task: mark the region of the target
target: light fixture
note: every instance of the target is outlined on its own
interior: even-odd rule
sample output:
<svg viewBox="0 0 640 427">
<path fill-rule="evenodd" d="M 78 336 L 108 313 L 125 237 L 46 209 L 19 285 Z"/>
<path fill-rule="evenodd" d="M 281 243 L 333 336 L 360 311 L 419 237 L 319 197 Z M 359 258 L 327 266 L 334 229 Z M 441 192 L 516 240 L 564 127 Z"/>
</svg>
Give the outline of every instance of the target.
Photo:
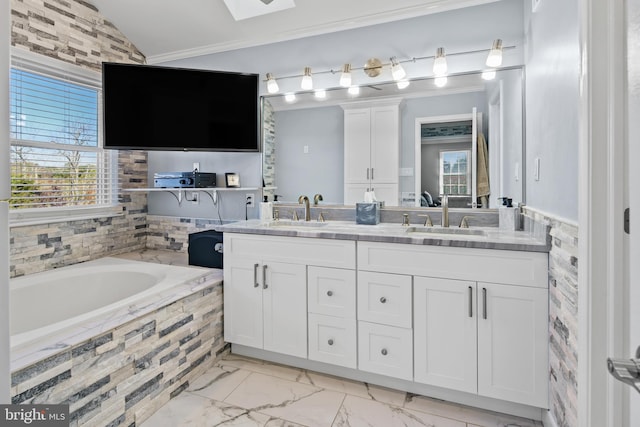
<svg viewBox="0 0 640 427">
<path fill-rule="evenodd" d="M 444 87 L 447 83 L 448 78 L 446 77 L 448 76 L 441 76 L 434 79 L 434 85 L 440 88 Z"/>
<path fill-rule="evenodd" d="M 397 82 L 397 88 L 402 90 L 403 89 L 407 88 L 410 84 L 409 80 L 405 79 L 404 79 Z"/>
<path fill-rule="evenodd" d="M 496 39 L 493 43 L 492 47 L 489 53 L 485 64 L 489 67 L 497 67 L 501 66 L 502 62 L 502 39 Z"/>
<path fill-rule="evenodd" d="M 434 59 L 433 66 L 433 74 L 436 76 L 442 76 L 446 74 L 448 67 L 445 55 L 444 48 L 440 47 L 437 50 L 436 55 Z"/>
<path fill-rule="evenodd" d="M 312 90 L 313 88 L 313 81 L 311 75 L 311 68 L 309 67 L 305 67 L 301 83 L 301 88 L 304 90 Z"/>
<path fill-rule="evenodd" d="M 482 75 L 482 79 L 487 80 L 493 80 L 496 76 L 496 70 L 494 69 L 491 69 L 483 71 Z"/>
<path fill-rule="evenodd" d="M 273 94 L 278 92 L 279 91 L 279 87 L 272 73 L 267 73 L 266 77 L 267 79 L 267 89 L 268 93 Z"/>
<path fill-rule="evenodd" d="M 296 96 L 295 93 L 288 93 L 286 94 L 285 95 L 285 100 L 286 102 L 291 103 L 295 101 L 296 100 Z"/>
<path fill-rule="evenodd" d="M 351 76 L 351 64 L 347 64 L 349 63 L 343 65 L 342 72 L 339 82 L 340 86 L 344 87 L 348 87 L 351 86 L 352 79 Z"/>
<path fill-rule="evenodd" d="M 358 86 L 352 86 L 348 88 L 348 93 L 351 95 L 358 95 L 360 92 L 360 87 Z"/>
<path fill-rule="evenodd" d="M 406 77 L 406 73 L 404 69 L 394 56 L 390 58 L 391 64 L 391 70 L 392 76 L 395 81 L 398 81 L 403 79 Z"/>
<path fill-rule="evenodd" d="M 319 99 L 325 99 L 327 95 L 326 90 L 324 89 L 316 89 L 314 93 L 315 97 Z"/>
</svg>

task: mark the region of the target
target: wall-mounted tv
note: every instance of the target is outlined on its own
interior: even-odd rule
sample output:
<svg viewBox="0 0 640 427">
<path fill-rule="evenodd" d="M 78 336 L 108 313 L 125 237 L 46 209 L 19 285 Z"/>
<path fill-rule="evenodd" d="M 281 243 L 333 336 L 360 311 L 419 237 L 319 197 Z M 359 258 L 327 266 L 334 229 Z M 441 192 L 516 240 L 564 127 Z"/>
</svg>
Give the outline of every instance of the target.
<svg viewBox="0 0 640 427">
<path fill-rule="evenodd" d="M 102 70 L 103 85 L 104 147 L 110 149 L 229 151 L 255 152 L 260 150 L 259 123 L 259 76 L 255 74 L 111 63 L 103 63 Z"/>
</svg>

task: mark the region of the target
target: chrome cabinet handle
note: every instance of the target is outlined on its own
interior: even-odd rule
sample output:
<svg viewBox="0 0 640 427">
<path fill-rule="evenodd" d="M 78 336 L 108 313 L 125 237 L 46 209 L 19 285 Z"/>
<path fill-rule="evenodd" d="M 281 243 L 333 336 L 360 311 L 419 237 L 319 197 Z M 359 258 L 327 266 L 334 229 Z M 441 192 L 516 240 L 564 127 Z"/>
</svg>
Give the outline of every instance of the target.
<svg viewBox="0 0 640 427">
<path fill-rule="evenodd" d="M 328 345 L 332 346 L 334 344 L 334 340 L 333 339 L 329 339 L 328 341 Z"/>
<path fill-rule="evenodd" d="M 389 353 L 388 352 L 387 349 L 382 348 L 384 349 L 381 350 L 381 354 L 385 356 Z"/>
<path fill-rule="evenodd" d="M 470 286 L 468 287 L 469 293 L 469 300 L 468 311 L 468 315 L 470 318 L 473 317 L 473 290 L 472 286 Z"/>
<path fill-rule="evenodd" d="M 254 265 L 254 288 L 260 287 L 259 286 L 258 279 L 257 274 L 258 276 L 258 270 L 259 264 L 257 263 L 255 264 Z"/>
<path fill-rule="evenodd" d="M 267 279 L 267 265 L 263 265 L 263 289 L 267 289 L 268 288 Z"/>
<path fill-rule="evenodd" d="M 333 294 L 334 293 L 330 290 L 326 292 L 327 296 L 331 297 Z"/>
<path fill-rule="evenodd" d="M 373 181 L 374 177 L 374 168 L 371 168 L 371 178 Z"/>
<path fill-rule="evenodd" d="M 487 319 L 487 289 L 485 288 L 483 288 L 483 319 Z"/>
<path fill-rule="evenodd" d="M 380 300 L 381 303 L 384 304 L 388 301 L 387 300 L 386 297 L 381 297 Z"/>
</svg>

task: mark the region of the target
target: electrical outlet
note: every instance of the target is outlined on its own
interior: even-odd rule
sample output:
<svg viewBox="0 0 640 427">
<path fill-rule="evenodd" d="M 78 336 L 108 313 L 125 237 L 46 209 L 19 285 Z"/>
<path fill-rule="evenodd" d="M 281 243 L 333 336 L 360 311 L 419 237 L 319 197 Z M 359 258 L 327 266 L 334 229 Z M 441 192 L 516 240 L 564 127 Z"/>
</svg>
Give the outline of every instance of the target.
<svg viewBox="0 0 640 427">
<path fill-rule="evenodd" d="M 254 195 L 255 194 L 247 193 L 246 196 L 246 203 L 247 207 L 253 207 L 255 206 Z"/>
<path fill-rule="evenodd" d="M 190 199 L 192 203 L 192 204 L 197 205 L 199 204 L 199 193 L 197 192 L 192 192 L 191 195 Z"/>
</svg>

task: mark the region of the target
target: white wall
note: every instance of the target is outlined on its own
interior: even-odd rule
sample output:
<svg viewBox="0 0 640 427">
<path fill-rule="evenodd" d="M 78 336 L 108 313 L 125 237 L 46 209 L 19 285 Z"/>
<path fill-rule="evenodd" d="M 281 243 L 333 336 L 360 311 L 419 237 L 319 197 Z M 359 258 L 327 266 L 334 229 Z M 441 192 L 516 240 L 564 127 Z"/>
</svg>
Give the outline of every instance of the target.
<svg viewBox="0 0 640 427">
<path fill-rule="evenodd" d="M 10 62 L 9 58 L 10 40 L 10 2 L 3 2 L 2 7 L 5 12 L 0 12 L 0 143 L 0 403 L 10 403 L 10 355 L 9 351 L 10 345 L 9 339 L 10 335 L 9 328 L 9 260 L 8 223 L 7 204 L 1 201 L 9 198 L 9 98 L 9 70 Z"/>
<path fill-rule="evenodd" d="M 526 44 L 525 49 L 526 77 L 526 161 L 527 167 L 526 190 L 527 205 L 558 217 L 578 221 L 578 185 L 579 175 L 578 164 L 580 96 L 579 90 L 580 76 L 579 17 L 577 0 L 550 1 L 542 0 L 536 12 L 532 13 L 530 7 L 525 9 Z M 540 158 L 540 181 L 534 180 L 534 166 L 536 158 Z"/>
</svg>

